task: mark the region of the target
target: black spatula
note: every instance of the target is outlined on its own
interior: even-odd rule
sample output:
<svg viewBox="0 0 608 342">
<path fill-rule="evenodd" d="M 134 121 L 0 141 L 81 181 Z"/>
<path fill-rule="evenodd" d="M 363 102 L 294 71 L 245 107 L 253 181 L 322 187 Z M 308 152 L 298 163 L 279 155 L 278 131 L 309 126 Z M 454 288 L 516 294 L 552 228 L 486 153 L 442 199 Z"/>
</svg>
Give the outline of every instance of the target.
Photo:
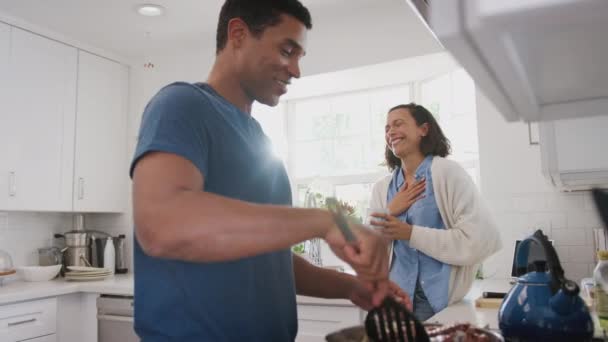
<svg viewBox="0 0 608 342">
<path fill-rule="evenodd" d="M 397 302 L 390 296 L 383 301 L 382 305 L 369 311 L 366 317 L 365 324 L 366 335 L 373 341 L 378 342 L 429 342 L 430 340 L 421 322 L 403 305 Z"/>
</svg>

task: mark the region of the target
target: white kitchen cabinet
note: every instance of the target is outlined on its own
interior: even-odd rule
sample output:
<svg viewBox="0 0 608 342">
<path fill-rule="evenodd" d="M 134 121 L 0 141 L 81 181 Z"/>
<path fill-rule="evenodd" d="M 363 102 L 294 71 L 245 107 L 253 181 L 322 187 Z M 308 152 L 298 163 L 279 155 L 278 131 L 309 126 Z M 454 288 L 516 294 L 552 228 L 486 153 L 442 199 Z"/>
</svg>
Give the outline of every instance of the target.
<svg viewBox="0 0 608 342">
<path fill-rule="evenodd" d="M 426 16 L 432 30 L 443 45 L 469 73 L 488 98 L 493 102 L 507 121 L 540 121 L 602 115 L 608 115 L 608 41 L 605 36 L 608 26 L 608 0 L 560 0 L 512 1 L 455 0 L 450 1 L 430 1 L 430 13 Z"/>
<path fill-rule="evenodd" d="M 57 302 L 56 298 L 48 298 L 0 306 L 0 341 L 5 342 L 35 341 L 46 342 L 56 342 L 57 310 Z"/>
<path fill-rule="evenodd" d="M 0 23 L 0 208 L 6 206 L 11 189 L 8 185 L 12 184 L 13 177 L 11 174 L 11 165 L 14 165 L 14 161 L 9 160 L 9 155 L 12 157 L 11 145 L 7 144 L 3 137 L 8 135 L 11 130 L 8 124 L 8 98 L 9 100 L 8 90 L 10 86 L 9 78 L 10 38 L 10 26 Z"/>
<path fill-rule="evenodd" d="M 0 210 L 17 211 L 94 212 L 121 212 L 125 210 L 127 199 L 127 122 L 128 68 L 118 63 L 77 49 L 48 38 L 8 25 L 0 23 L 0 127 Z"/>
<path fill-rule="evenodd" d="M 362 312 L 358 307 L 350 305 L 332 305 L 306 304 L 298 303 L 297 309 L 298 313 L 298 334 L 296 338 L 296 342 L 320 342 L 325 341 L 325 336 L 333 332 L 346 328 L 362 324 Z"/>
<path fill-rule="evenodd" d="M 593 117 L 561 120 L 540 123 L 540 141 L 543 172 L 555 186 L 563 190 L 584 190 L 596 187 L 608 188 L 608 155 L 606 151 L 606 132 L 608 132 L 608 116 Z"/>
<path fill-rule="evenodd" d="M 72 207 L 72 190 L 74 138 L 73 133 L 75 121 L 76 97 L 76 70 L 77 49 L 17 28 L 10 27 L 10 54 L 8 62 L 9 71 L 7 80 L 10 84 L 5 93 L 5 106 L 1 114 L 2 130 L 0 134 L 0 146 L 3 146 L 2 155 L 4 165 L 1 177 L 8 180 L 8 190 L 0 196 L 0 208 L 9 210 L 70 211 Z"/>
<path fill-rule="evenodd" d="M 127 182 L 128 178 L 127 159 L 127 110 L 128 88 L 128 68 L 118 63 L 80 50 L 78 56 L 78 93 L 74 166 L 73 193 L 74 198 L 73 209 L 77 212 L 123 212 L 127 204 Z"/>
</svg>

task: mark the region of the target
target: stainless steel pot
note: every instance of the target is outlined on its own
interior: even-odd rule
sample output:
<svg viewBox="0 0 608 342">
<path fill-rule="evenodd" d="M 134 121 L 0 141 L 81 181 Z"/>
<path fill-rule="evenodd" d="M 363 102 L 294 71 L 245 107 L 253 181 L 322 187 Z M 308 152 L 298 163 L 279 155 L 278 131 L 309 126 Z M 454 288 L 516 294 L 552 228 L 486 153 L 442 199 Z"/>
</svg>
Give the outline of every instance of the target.
<svg viewBox="0 0 608 342">
<path fill-rule="evenodd" d="M 89 263 L 90 257 L 90 250 L 89 246 L 83 246 L 81 247 L 68 247 L 64 254 L 64 264 L 67 268 L 67 266 L 91 266 L 90 261 Z"/>
<path fill-rule="evenodd" d="M 91 240 L 87 231 L 79 230 L 73 230 L 75 231 L 70 231 L 63 234 L 54 234 L 55 238 L 63 238 L 65 242 L 65 245 L 63 257 L 63 264 L 65 267 L 70 266 L 90 266 L 90 248 Z"/>
<path fill-rule="evenodd" d="M 90 241 L 89 237 L 88 232 L 84 231 L 72 231 L 62 234 L 55 234 L 55 238 L 64 238 L 66 247 L 84 247 L 90 245 Z"/>
<path fill-rule="evenodd" d="M 80 214 L 75 214 L 73 217 L 73 230 L 67 232 L 63 234 L 54 234 L 55 238 L 64 238 L 66 247 L 81 247 L 90 245 L 89 237 L 90 232 L 84 229 L 84 215 Z"/>
</svg>

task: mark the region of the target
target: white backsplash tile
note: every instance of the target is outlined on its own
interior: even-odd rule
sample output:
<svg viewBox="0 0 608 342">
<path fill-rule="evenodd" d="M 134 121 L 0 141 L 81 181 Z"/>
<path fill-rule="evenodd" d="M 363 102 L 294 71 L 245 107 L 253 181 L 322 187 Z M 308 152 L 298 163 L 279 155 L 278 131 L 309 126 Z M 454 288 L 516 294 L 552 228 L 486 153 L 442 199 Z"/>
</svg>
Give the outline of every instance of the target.
<svg viewBox="0 0 608 342">
<path fill-rule="evenodd" d="M 555 192 L 553 193 L 547 194 L 547 206 L 552 210 L 561 210 L 565 212 L 585 210 L 584 200 L 585 196 L 578 194 L 571 194 Z"/>
<path fill-rule="evenodd" d="M 71 215 L 60 213 L 41 213 L 19 212 L 7 212 L 0 214 L 0 225 L 5 226 L 0 230 L 1 234 L 0 239 L 0 248 L 10 254 L 13 261 L 14 266 L 33 265 L 38 264 L 37 249 L 41 247 L 47 247 L 53 245 L 54 241 L 53 235 L 57 232 L 61 232 L 71 229 Z"/>
<path fill-rule="evenodd" d="M 569 257 L 568 261 L 572 262 L 581 263 L 594 263 L 594 250 L 589 248 L 588 246 L 568 246 L 569 252 Z"/>
<path fill-rule="evenodd" d="M 589 268 L 594 264 L 588 263 L 578 263 L 568 262 L 566 263 L 562 262 L 562 266 L 564 270 L 566 278 L 570 279 L 579 283 L 582 278 L 590 277 L 591 275 Z"/>
<path fill-rule="evenodd" d="M 503 227 L 508 230 L 516 230 L 523 229 L 528 227 L 528 219 L 527 215 L 520 213 L 502 213 L 504 214 L 495 215 L 494 219 L 495 219 L 498 225 Z"/>
<path fill-rule="evenodd" d="M 549 213 L 542 213 L 541 212 L 527 215 L 528 219 L 527 226 L 528 230 L 535 231 L 538 229 L 542 229 L 545 232 L 549 231 L 552 227 L 552 215 Z"/>
<path fill-rule="evenodd" d="M 499 228 L 503 242 L 503 250 L 490 258 L 484 263 L 484 272 L 487 276 L 492 275 L 499 278 L 504 278 L 510 276 L 515 240 L 524 238 L 532 234 L 535 228 L 540 228 L 553 241 L 568 277 L 577 281 L 584 277 L 590 277 L 595 264 L 593 228 L 602 226 L 600 222 L 589 192 L 565 193 L 555 191 L 544 193 L 533 193 L 503 194 L 501 199 L 494 198 L 487 201 L 489 207 Z"/>
<path fill-rule="evenodd" d="M 515 205 L 515 210 L 521 212 L 535 212 L 544 211 L 548 208 L 546 198 L 542 196 L 537 195 L 533 195 L 519 196 L 519 195 L 514 197 Z"/>
<path fill-rule="evenodd" d="M 551 228 L 554 229 L 568 228 L 567 221 L 567 215 L 564 213 L 557 212 L 553 212 L 549 215 L 551 215 Z"/>
<path fill-rule="evenodd" d="M 567 218 L 568 228 L 574 228 L 572 229 L 581 228 L 599 228 L 602 226 L 598 215 L 596 211 L 586 210 L 580 210 L 582 211 L 570 212 L 567 213 Z"/>
<path fill-rule="evenodd" d="M 12 257 L 14 266 L 34 265 L 38 263 L 37 249 L 41 247 L 48 247 L 60 243 L 53 237 L 55 233 L 63 233 L 72 229 L 72 214 L 68 213 L 9 212 L 0 212 L 0 249 L 7 251 Z M 126 246 L 129 265 L 132 265 L 132 238 L 133 234 L 129 215 L 95 214 L 97 215 L 85 215 L 85 228 L 90 229 L 102 230 L 114 236 L 126 234 Z"/>
<path fill-rule="evenodd" d="M 560 246 L 587 246 L 587 235 L 584 231 L 580 230 L 574 230 L 565 228 L 563 229 L 551 229 L 551 232 L 549 236 L 551 239 L 555 240 L 555 245 Z"/>
<path fill-rule="evenodd" d="M 570 247 L 564 246 L 555 246 L 556 251 L 561 262 L 567 262 L 571 261 L 570 258 Z"/>
</svg>

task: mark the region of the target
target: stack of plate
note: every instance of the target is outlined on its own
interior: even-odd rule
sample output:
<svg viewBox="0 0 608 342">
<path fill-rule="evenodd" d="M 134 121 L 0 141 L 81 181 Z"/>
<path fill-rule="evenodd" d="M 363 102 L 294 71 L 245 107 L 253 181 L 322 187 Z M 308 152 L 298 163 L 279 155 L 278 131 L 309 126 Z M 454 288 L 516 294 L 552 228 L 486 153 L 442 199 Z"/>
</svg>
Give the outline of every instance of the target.
<svg viewBox="0 0 608 342">
<path fill-rule="evenodd" d="M 67 280 L 80 281 L 87 281 L 100 280 L 104 279 L 112 274 L 110 270 L 106 268 L 89 267 L 77 266 L 68 266 L 68 272 L 65 273 L 65 277 Z"/>
</svg>

